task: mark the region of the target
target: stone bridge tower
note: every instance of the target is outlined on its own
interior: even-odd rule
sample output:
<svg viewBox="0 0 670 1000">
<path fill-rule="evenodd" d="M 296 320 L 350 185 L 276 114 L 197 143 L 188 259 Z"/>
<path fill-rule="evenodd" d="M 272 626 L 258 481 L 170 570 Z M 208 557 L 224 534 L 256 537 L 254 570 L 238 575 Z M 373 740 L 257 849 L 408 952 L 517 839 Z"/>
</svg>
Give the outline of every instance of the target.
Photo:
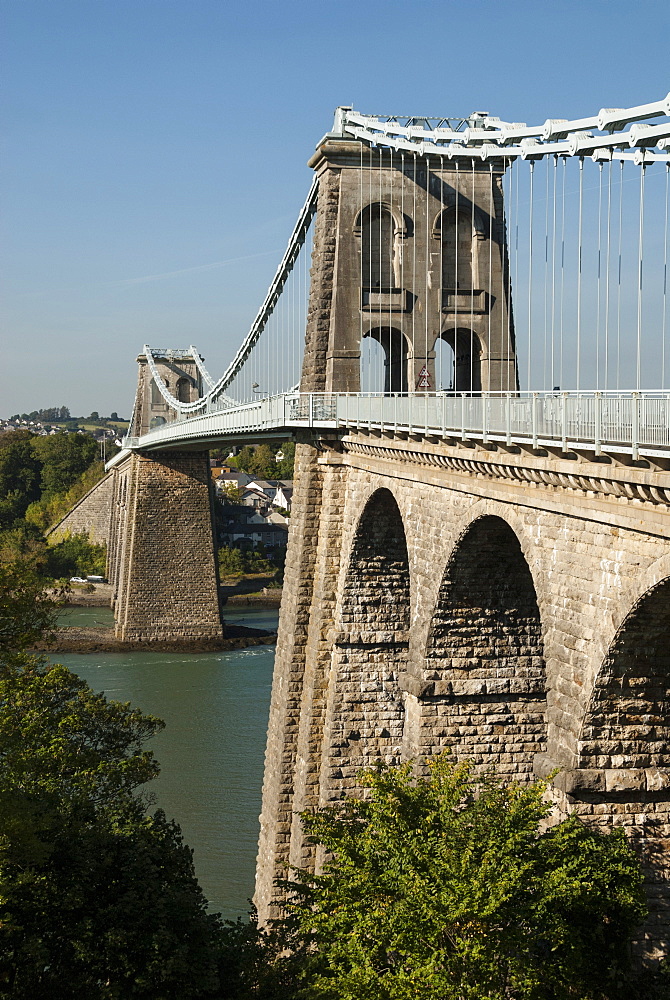
<svg viewBox="0 0 670 1000">
<path fill-rule="evenodd" d="M 150 643 L 183 641 L 189 643 L 221 639 L 223 631 L 219 600 L 212 490 L 207 450 L 174 450 L 127 453 L 122 463 L 113 467 L 113 504 L 108 551 L 108 576 L 112 584 L 117 638 Z M 138 356 L 138 380 L 131 436 L 142 436 L 176 416 L 155 384 L 145 354 Z M 170 394 L 186 403 L 202 395 L 201 378 L 192 352 L 167 350 L 154 353 L 156 368 Z"/>
<path fill-rule="evenodd" d="M 446 157 L 403 154 L 331 133 L 325 137 L 310 161 L 320 180 L 312 274 L 312 294 L 302 381 L 302 390 L 361 391 L 361 351 L 367 337 L 378 342 L 384 354 L 384 392 L 452 390 L 459 392 L 514 391 L 518 389 L 502 191 L 503 161 L 499 159 L 461 164 Z M 449 345 L 454 357 L 448 373 L 435 367 L 436 348 L 441 341 Z"/>
<path fill-rule="evenodd" d="M 175 418 L 175 412 L 167 403 L 153 379 L 145 354 L 140 354 L 137 359 L 139 369 L 134 411 L 133 427 L 128 432 L 134 436 L 139 436 Z M 153 351 L 155 364 L 166 389 L 181 402 L 190 402 L 199 398 L 202 394 L 202 379 L 194 358 L 191 352 L 179 350 Z"/>
</svg>

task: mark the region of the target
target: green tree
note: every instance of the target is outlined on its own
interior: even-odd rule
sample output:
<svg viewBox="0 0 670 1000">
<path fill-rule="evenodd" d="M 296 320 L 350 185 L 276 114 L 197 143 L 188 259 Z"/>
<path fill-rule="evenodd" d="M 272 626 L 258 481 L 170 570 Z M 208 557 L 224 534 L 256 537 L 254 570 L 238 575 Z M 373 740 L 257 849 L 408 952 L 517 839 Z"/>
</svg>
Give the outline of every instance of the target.
<svg viewBox="0 0 670 1000">
<path fill-rule="evenodd" d="M 41 463 L 33 450 L 34 435 L 27 431 L 11 431 L 0 435 L 0 528 L 9 528 L 18 520 L 23 518 L 29 505 L 40 498 Z"/>
<path fill-rule="evenodd" d="M 274 456 L 274 453 L 267 444 L 261 444 L 255 448 L 254 454 L 250 466 L 250 472 L 257 477 L 265 479 L 277 479 L 279 475 L 279 468 Z"/>
<path fill-rule="evenodd" d="M 26 521 L 38 527 L 43 533 L 59 521 L 104 475 L 104 466 L 102 462 L 96 459 L 80 474 L 66 491 L 59 493 L 48 493 L 37 501 L 30 504 L 25 513 Z"/>
<path fill-rule="evenodd" d="M 232 481 L 225 481 L 222 485 L 220 497 L 225 506 L 239 506 L 240 504 L 243 493 L 243 489 L 239 487 Z"/>
<path fill-rule="evenodd" d="M 279 466 L 274 457 L 274 453 L 266 443 L 255 447 L 245 445 L 234 459 L 229 461 L 239 469 L 259 478 L 268 479 L 279 479 Z"/>
<path fill-rule="evenodd" d="M 541 833 L 549 808 L 542 802 L 546 784 L 506 784 L 492 775 L 475 778 L 467 765 L 451 765 L 443 756 L 430 765 L 428 778 L 414 780 L 411 765 L 365 773 L 361 783 L 371 791 L 368 799 L 350 799 L 302 817 L 311 839 L 325 848 L 327 860 L 322 875 L 303 874 L 287 886 L 296 893 L 291 909 L 301 937 L 311 948 L 300 996 L 333 1000 L 508 1000 L 593 1000 L 615 995 L 617 979 L 626 970 L 630 933 L 645 915 L 641 871 L 621 829 L 605 835 L 571 818 Z"/>
<path fill-rule="evenodd" d="M 44 592 L 42 583 L 34 569 L 19 559 L 0 561 L 0 676 L 18 662 L 24 662 L 21 658 L 29 645 L 50 632 L 55 626 L 58 614 L 57 606 Z M 0 712 L 4 710 L 0 701 Z"/>
<path fill-rule="evenodd" d="M 52 436 L 36 437 L 33 442 L 33 451 L 38 460 L 42 463 L 41 482 L 43 498 L 49 499 L 55 495 L 65 493 L 98 457 L 98 444 L 90 435 L 74 433 L 60 433 Z"/>
<path fill-rule="evenodd" d="M 99 575 L 104 576 L 106 569 L 106 545 L 91 542 L 86 534 L 76 534 L 68 537 L 48 548 L 45 570 L 45 575 L 54 579 L 68 578 L 74 576 Z"/>
<path fill-rule="evenodd" d="M 285 480 L 292 480 L 294 476 L 295 442 L 291 441 L 286 441 L 281 446 L 281 451 L 284 457 L 278 461 L 278 478 Z"/>
<path fill-rule="evenodd" d="M 146 743 L 164 724 L 126 705 L 108 701 L 63 666 L 47 664 L 24 651 L 51 623 L 54 608 L 41 597 L 36 577 L 17 564 L 0 567 L 0 901 L 0 995 L 19 1000 L 34 998 L 100 1000 L 177 1000 L 217 996 L 220 919 L 206 913 L 206 902 L 194 876 L 191 852 L 183 843 L 179 828 L 159 811 L 147 815 L 148 798 L 138 790 L 159 771 Z"/>
<path fill-rule="evenodd" d="M 254 454 L 254 447 L 247 445 L 242 447 L 237 455 L 229 459 L 229 464 L 245 472 L 250 472 Z"/>
<path fill-rule="evenodd" d="M 218 551 L 218 558 L 220 574 L 223 577 L 228 577 L 241 576 L 245 571 L 245 562 L 242 553 L 238 548 L 221 546 Z"/>
</svg>

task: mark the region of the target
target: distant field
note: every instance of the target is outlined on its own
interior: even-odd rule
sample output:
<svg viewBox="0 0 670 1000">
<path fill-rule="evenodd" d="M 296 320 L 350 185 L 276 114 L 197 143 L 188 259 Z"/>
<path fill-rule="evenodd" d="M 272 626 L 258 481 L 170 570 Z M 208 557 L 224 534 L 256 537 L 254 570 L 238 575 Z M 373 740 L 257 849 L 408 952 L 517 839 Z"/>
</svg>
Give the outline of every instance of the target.
<svg viewBox="0 0 670 1000">
<path fill-rule="evenodd" d="M 87 420 L 73 418 L 68 421 L 47 421 L 51 426 L 67 428 L 72 425 L 76 424 L 76 426 L 87 431 L 106 428 L 124 432 L 128 427 L 130 421 L 102 421 L 94 422 Z"/>
</svg>

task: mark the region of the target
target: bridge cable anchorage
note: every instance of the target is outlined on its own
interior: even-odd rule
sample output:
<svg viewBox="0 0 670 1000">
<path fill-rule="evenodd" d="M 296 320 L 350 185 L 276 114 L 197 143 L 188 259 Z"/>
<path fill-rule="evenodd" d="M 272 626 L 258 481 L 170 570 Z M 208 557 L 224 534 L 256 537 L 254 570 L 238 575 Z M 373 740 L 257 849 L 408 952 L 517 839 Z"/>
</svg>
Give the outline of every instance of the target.
<svg viewBox="0 0 670 1000">
<path fill-rule="evenodd" d="M 450 157 L 472 157 L 474 149 L 482 159 L 502 155 L 503 148 L 506 157 L 539 158 L 552 154 L 573 156 L 586 155 L 618 159 L 633 159 L 637 153 L 657 147 L 664 152 L 648 153 L 646 162 L 670 160 L 666 144 L 670 136 L 670 122 L 650 126 L 644 119 L 670 115 L 670 93 L 660 100 L 626 109 L 601 109 L 597 114 L 574 120 L 548 119 L 541 125 L 528 126 L 523 123 L 508 123 L 486 113 L 473 113 L 469 118 L 453 119 L 408 118 L 401 116 L 368 116 L 347 108 L 338 109 L 337 122 L 341 131 L 375 146 L 384 146 L 401 151 L 413 151 L 423 155 L 432 152 L 445 152 Z M 594 135 L 594 131 L 607 134 Z"/>
</svg>

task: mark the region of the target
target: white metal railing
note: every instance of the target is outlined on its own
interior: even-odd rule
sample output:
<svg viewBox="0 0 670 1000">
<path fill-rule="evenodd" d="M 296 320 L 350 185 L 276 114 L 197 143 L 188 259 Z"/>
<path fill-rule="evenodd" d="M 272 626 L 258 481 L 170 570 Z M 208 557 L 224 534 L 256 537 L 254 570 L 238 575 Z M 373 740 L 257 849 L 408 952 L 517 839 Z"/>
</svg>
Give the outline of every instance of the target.
<svg viewBox="0 0 670 1000">
<path fill-rule="evenodd" d="M 301 427 L 344 429 L 364 428 L 392 432 L 529 445 L 535 448 L 547 446 L 592 450 L 597 454 L 608 452 L 631 454 L 634 459 L 642 455 L 670 455 L 670 393 L 618 392 L 564 392 L 488 393 L 379 394 L 375 393 L 285 393 L 233 407 L 221 407 L 211 404 L 207 413 L 168 423 L 139 437 L 125 439 L 124 446 L 131 449 L 155 449 L 185 443 L 285 432 Z"/>
</svg>

